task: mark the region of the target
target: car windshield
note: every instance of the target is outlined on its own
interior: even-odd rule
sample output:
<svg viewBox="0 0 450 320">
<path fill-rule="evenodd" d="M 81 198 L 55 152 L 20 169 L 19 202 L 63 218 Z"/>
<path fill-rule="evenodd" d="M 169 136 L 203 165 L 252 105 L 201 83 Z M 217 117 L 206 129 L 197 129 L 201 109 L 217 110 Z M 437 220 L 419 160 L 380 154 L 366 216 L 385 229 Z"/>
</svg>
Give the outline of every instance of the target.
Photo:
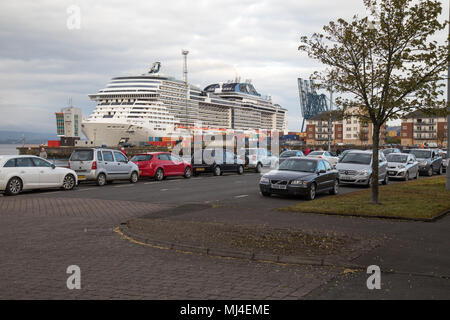
<svg viewBox="0 0 450 320">
<path fill-rule="evenodd" d="M 280 156 L 281 157 L 293 157 L 297 155 L 297 151 L 287 151 L 283 152 Z"/>
<path fill-rule="evenodd" d="M 347 163 L 362 164 L 367 165 L 371 163 L 372 154 L 368 153 L 350 153 L 352 152 L 345 154 L 341 161 L 341 163 Z"/>
<path fill-rule="evenodd" d="M 390 162 L 406 163 L 408 158 L 408 156 L 404 155 L 400 155 L 392 153 L 392 154 L 387 155 L 387 161 Z"/>
<path fill-rule="evenodd" d="M 154 157 L 151 155 L 137 155 L 133 157 L 132 156 L 131 161 L 149 161 Z"/>
<path fill-rule="evenodd" d="M 386 149 L 382 151 L 384 152 L 383 153 L 386 155 L 387 155 L 394 152 L 394 149 Z"/>
<path fill-rule="evenodd" d="M 75 150 L 72 154 L 70 161 L 89 161 L 93 160 L 93 150 Z"/>
<path fill-rule="evenodd" d="M 424 159 L 425 158 L 429 158 L 431 157 L 431 153 L 430 151 L 422 150 L 411 150 L 411 152 L 410 153 L 415 155 L 417 157 L 415 158 L 420 158 Z"/>
<path fill-rule="evenodd" d="M 323 155 L 323 152 L 321 151 L 316 151 L 309 153 L 309 155 Z"/>
<path fill-rule="evenodd" d="M 316 169 L 316 166 L 317 162 L 312 160 L 298 159 L 287 159 L 280 164 L 278 170 L 287 171 L 292 171 L 309 172 L 314 173 Z"/>
</svg>

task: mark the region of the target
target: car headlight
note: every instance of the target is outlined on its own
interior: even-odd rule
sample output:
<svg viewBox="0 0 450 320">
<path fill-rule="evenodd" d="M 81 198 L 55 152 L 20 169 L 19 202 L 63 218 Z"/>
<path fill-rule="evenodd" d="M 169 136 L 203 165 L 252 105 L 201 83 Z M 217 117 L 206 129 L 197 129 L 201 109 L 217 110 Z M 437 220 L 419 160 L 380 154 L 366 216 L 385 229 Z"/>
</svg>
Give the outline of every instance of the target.
<svg viewBox="0 0 450 320">
<path fill-rule="evenodd" d="M 399 170 L 400 169 L 404 169 L 405 167 L 405 165 L 398 165 Z"/>
<path fill-rule="evenodd" d="M 422 166 L 426 166 L 428 164 L 427 161 L 423 161 L 425 162 L 421 162 L 420 165 Z"/>
<path fill-rule="evenodd" d="M 369 171 L 367 170 L 360 170 L 362 171 L 358 171 L 359 176 L 360 175 L 364 175 L 365 176 L 369 174 Z"/>
<path fill-rule="evenodd" d="M 263 184 L 269 184 L 270 182 L 271 181 L 267 178 L 263 177 L 260 179 L 260 183 Z"/>
<path fill-rule="evenodd" d="M 290 182 L 290 184 L 295 185 L 307 185 L 308 183 L 308 181 L 298 180 L 294 180 Z"/>
</svg>

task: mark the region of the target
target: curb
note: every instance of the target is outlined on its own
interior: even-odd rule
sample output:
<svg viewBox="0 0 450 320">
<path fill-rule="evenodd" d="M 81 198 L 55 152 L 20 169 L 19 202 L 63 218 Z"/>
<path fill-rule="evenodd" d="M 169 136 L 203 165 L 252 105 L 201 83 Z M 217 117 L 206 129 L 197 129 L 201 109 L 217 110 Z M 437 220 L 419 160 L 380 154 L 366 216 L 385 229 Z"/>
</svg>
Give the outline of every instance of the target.
<svg viewBox="0 0 450 320">
<path fill-rule="evenodd" d="M 270 254 L 259 253 L 240 251 L 229 249 L 210 248 L 163 241 L 155 240 L 135 234 L 124 223 L 117 227 L 114 231 L 131 241 L 140 244 L 144 244 L 162 250 L 172 250 L 183 253 L 195 253 L 203 255 L 226 258 L 230 258 L 261 262 L 295 265 L 324 266 L 331 267 L 341 267 L 366 270 L 364 266 L 353 264 L 347 261 L 339 260 L 335 260 L 311 257 L 274 255 Z"/>
<path fill-rule="evenodd" d="M 378 216 L 371 216 L 356 214 L 348 214 L 328 212 L 304 212 L 282 208 L 278 208 L 277 211 L 284 212 L 296 213 L 305 214 L 317 214 L 334 216 L 351 217 L 365 218 L 370 219 L 372 218 L 377 219 L 381 219 L 401 221 L 405 221 L 410 222 L 408 221 L 419 222 L 434 222 L 442 218 L 450 213 L 450 210 L 443 211 L 443 212 L 432 218 L 426 219 L 428 218 L 414 218 L 400 217 Z"/>
</svg>

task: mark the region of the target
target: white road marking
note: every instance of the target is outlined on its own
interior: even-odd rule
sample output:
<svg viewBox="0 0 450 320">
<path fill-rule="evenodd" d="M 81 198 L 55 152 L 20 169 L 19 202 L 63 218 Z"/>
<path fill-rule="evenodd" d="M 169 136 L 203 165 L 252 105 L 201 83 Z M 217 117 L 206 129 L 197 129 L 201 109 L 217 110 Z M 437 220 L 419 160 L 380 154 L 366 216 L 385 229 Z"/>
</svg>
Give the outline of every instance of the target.
<svg viewBox="0 0 450 320">
<path fill-rule="evenodd" d="M 248 195 L 240 195 L 238 196 L 233 197 L 235 198 L 241 198 L 248 197 Z"/>
<path fill-rule="evenodd" d="M 159 191 L 168 191 L 170 189 L 162 189 Z"/>
<path fill-rule="evenodd" d="M 133 184 L 126 184 L 122 185 L 114 186 L 114 188 L 129 187 L 135 185 Z"/>
<path fill-rule="evenodd" d="M 160 182 L 147 182 L 143 184 L 147 185 L 152 184 L 156 184 Z"/>
<path fill-rule="evenodd" d="M 78 189 L 74 191 L 83 191 L 92 190 L 88 188 L 84 188 L 86 189 Z"/>
</svg>

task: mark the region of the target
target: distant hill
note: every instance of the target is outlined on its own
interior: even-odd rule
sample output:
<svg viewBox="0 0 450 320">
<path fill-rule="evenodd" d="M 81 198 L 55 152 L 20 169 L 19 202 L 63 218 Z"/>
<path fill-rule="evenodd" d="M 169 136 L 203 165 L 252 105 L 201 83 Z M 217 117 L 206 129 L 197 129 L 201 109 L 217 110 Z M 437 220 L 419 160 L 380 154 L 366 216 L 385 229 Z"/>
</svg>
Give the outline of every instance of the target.
<svg viewBox="0 0 450 320">
<path fill-rule="evenodd" d="M 21 144 L 23 135 L 25 136 L 25 144 L 38 144 L 45 143 L 49 140 L 59 140 L 55 133 L 46 133 L 28 132 L 10 131 L 0 130 L 0 144 Z"/>
</svg>

